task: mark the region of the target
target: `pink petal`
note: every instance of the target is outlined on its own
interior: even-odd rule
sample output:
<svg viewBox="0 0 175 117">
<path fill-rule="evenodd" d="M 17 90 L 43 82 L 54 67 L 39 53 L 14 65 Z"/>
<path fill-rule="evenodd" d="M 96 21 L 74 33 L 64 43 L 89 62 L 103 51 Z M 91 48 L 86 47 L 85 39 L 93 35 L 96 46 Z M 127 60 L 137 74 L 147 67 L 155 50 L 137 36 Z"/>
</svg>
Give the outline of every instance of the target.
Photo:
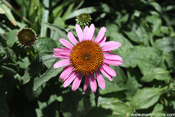
<svg viewBox="0 0 175 117">
<path fill-rule="evenodd" d="M 121 45 L 121 43 L 113 41 L 108 41 L 110 42 L 106 42 L 102 48 L 103 51 L 108 51 L 116 49 L 120 47 Z"/>
<path fill-rule="evenodd" d="M 61 51 L 53 54 L 57 55 L 63 55 L 70 56 L 71 51 L 64 50 L 66 51 Z"/>
<path fill-rule="evenodd" d="M 83 33 L 81 28 L 77 23 L 76 26 L 76 30 L 80 43 L 83 39 Z"/>
<path fill-rule="evenodd" d="M 55 48 L 54 47 L 53 52 L 55 52 L 55 53 L 59 51 L 61 49 Z"/>
<path fill-rule="evenodd" d="M 100 42 L 99 43 L 101 48 L 105 43 L 106 39 L 106 36 L 104 36 Z"/>
<path fill-rule="evenodd" d="M 101 89 L 105 89 L 105 83 L 104 79 L 99 72 L 94 73 L 96 74 L 97 81 L 99 85 L 99 86 Z"/>
<path fill-rule="evenodd" d="M 63 80 L 67 79 L 72 71 L 73 71 L 73 67 L 70 65 L 65 67 L 64 66 L 63 71 L 60 76 L 60 79 Z"/>
<path fill-rule="evenodd" d="M 88 34 L 88 27 L 87 25 L 84 29 L 84 33 L 83 35 L 84 37 L 83 36 L 84 40 L 87 40 Z"/>
<path fill-rule="evenodd" d="M 75 79 L 72 85 L 72 89 L 73 91 L 77 90 L 80 85 L 82 78 L 83 75 L 81 73 L 79 74 L 78 75 Z"/>
<path fill-rule="evenodd" d="M 75 46 L 78 42 L 74 36 L 70 31 L 68 34 L 69 41 L 70 40 Z"/>
<path fill-rule="evenodd" d="M 68 59 L 63 59 L 57 62 L 53 65 L 54 68 L 58 68 L 63 66 L 68 65 L 70 64 L 70 60 Z"/>
<path fill-rule="evenodd" d="M 64 59 L 66 59 L 71 58 L 69 56 L 61 55 L 54 53 L 53 56 L 57 58 Z"/>
<path fill-rule="evenodd" d="M 60 47 L 60 49 L 64 51 L 64 50 L 68 50 L 71 51 L 71 49 L 64 47 Z"/>
<path fill-rule="evenodd" d="M 87 74 L 85 77 L 85 83 L 83 89 L 84 93 L 86 91 L 89 85 L 89 76 Z"/>
<path fill-rule="evenodd" d="M 101 39 L 105 36 L 106 28 L 104 27 L 102 27 L 99 32 L 95 40 L 96 43 L 97 41 L 97 43 L 101 41 Z"/>
<path fill-rule="evenodd" d="M 94 24 L 91 24 L 88 30 L 88 35 L 86 39 L 91 40 L 93 40 L 95 28 Z"/>
<path fill-rule="evenodd" d="M 122 58 L 120 56 L 113 54 L 104 54 L 104 58 L 106 59 L 113 60 L 122 61 Z"/>
<path fill-rule="evenodd" d="M 110 75 L 116 77 L 117 75 L 115 71 L 107 65 L 105 64 L 102 65 L 102 66 L 105 71 Z"/>
<path fill-rule="evenodd" d="M 70 85 L 70 84 L 75 78 L 77 74 L 78 73 L 74 72 L 68 77 L 70 78 L 66 78 L 68 79 L 64 82 L 63 86 L 66 87 L 69 85 Z"/>
<path fill-rule="evenodd" d="M 59 48 L 61 49 L 56 48 L 52 50 L 56 53 L 65 52 L 65 51 L 71 53 L 71 50 L 67 48 Z"/>
<path fill-rule="evenodd" d="M 70 49 L 74 48 L 73 47 L 73 46 L 70 42 L 66 40 L 61 38 L 60 40 L 61 44 Z"/>
<path fill-rule="evenodd" d="M 90 84 L 92 92 L 96 92 L 97 86 L 96 79 L 95 81 L 94 74 L 90 74 Z"/>
<path fill-rule="evenodd" d="M 104 57 L 103 62 L 109 65 L 111 65 L 118 66 L 123 64 L 123 62 L 121 61 L 113 60 L 105 59 Z"/>
<path fill-rule="evenodd" d="M 113 81 L 112 77 L 107 73 L 106 72 L 102 67 L 100 70 L 110 81 Z"/>
</svg>

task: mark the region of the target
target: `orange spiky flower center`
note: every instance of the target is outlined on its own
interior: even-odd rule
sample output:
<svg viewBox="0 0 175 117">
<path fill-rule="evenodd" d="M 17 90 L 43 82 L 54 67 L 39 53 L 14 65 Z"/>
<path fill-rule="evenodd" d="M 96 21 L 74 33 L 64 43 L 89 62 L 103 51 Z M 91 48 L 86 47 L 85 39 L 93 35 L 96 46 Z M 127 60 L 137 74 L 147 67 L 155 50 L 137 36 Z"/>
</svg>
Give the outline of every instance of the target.
<svg viewBox="0 0 175 117">
<path fill-rule="evenodd" d="M 94 43 L 96 42 L 89 40 L 85 40 L 81 42 L 80 42 L 76 45 L 74 47 L 72 50 L 72 51 L 70 55 L 70 60 L 72 65 L 76 71 L 82 73 L 82 74 L 86 74 L 88 75 L 95 72 L 96 71 L 102 66 L 103 62 L 103 53 L 101 48 L 98 43 Z"/>
</svg>

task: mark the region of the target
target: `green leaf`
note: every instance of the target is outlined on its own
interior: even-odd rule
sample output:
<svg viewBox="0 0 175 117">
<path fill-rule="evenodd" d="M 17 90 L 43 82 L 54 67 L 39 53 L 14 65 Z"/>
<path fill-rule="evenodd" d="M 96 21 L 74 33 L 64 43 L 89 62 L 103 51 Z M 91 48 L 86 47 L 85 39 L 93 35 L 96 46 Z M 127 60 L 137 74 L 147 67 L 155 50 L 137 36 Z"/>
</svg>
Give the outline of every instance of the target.
<svg viewBox="0 0 175 117">
<path fill-rule="evenodd" d="M 168 26 L 161 26 L 161 32 L 167 35 L 171 34 L 170 33 Z"/>
<path fill-rule="evenodd" d="M 119 73 L 120 74 L 119 79 L 118 81 L 118 76 L 114 77 L 113 76 L 113 81 L 109 81 L 108 77 L 107 79 L 102 73 L 102 75 L 105 80 L 105 89 L 101 90 L 103 89 L 99 89 L 100 94 L 105 94 L 113 92 L 122 91 L 126 89 L 127 88 L 122 87 L 121 88 L 118 84 L 120 80 L 122 83 L 122 79 L 121 79 L 123 75 L 124 77 L 123 78 L 124 80 L 126 76 L 124 76 L 122 69 L 117 68 L 119 69 L 117 69 L 113 67 L 113 68 L 117 73 L 118 74 Z"/>
<path fill-rule="evenodd" d="M 40 38 L 35 41 L 35 45 L 33 47 L 39 51 L 42 52 L 53 52 L 53 48 L 56 48 L 57 46 L 57 45 L 54 40 L 50 39 L 52 38 L 45 37 L 41 37 L 43 38 Z"/>
<path fill-rule="evenodd" d="M 6 85 L 2 82 L 0 82 L 0 88 L 1 86 L 0 91 L 0 117 L 9 117 L 9 110 L 8 106 L 6 102 Z"/>
<path fill-rule="evenodd" d="M 161 68 L 157 68 L 153 69 L 146 73 L 141 79 L 142 81 L 146 82 L 150 82 L 155 79 L 158 80 L 163 80 L 167 82 L 165 83 L 169 83 L 171 79 L 171 75 L 170 77 L 169 72 Z"/>
<path fill-rule="evenodd" d="M 70 19 L 79 15 L 82 13 L 89 13 L 87 14 L 93 13 L 97 11 L 96 8 L 97 7 L 86 7 L 88 8 L 83 8 L 75 11 L 70 14 L 69 15 L 67 18 L 68 19 Z"/>
<path fill-rule="evenodd" d="M 13 29 L 15 30 L 11 30 L 7 35 L 7 39 L 6 37 L 7 41 L 6 41 L 8 46 L 11 47 L 15 44 L 14 43 L 18 41 L 17 38 L 17 36 L 16 36 L 18 32 L 18 30 L 17 29 Z"/>
<path fill-rule="evenodd" d="M 74 8 L 75 3 L 73 3 L 69 4 L 69 5 L 64 13 L 64 15 L 62 17 L 64 20 L 67 19 L 67 18 L 72 11 L 73 11 L 73 6 Z"/>
<path fill-rule="evenodd" d="M 16 73 L 16 71 L 12 68 L 10 66 L 6 66 L 2 65 L 1 66 L 4 70 L 5 71 L 11 75 L 17 74 Z"/>
<path fill-rule="evenodd" d="M 175 51 L 175 37 L 163 37 L 163 38 L 156 41 L 154 45 L 154 47 L 155 47 L 160 50 L 163 51 L 163 54 L 166 54 L 172 51 Z"/>
<path fill-rule="evenodd" d="M 157 103 L 154 107 L 153 111 L 152 112 L 152 113 L 156 113 L 162 111 L 163 111 L 163 104 L 161 104 Z"/>
<path fill-rule="evenodd" d="M 39 53 L 38 55 L 40 60 L 45 64 L 47 68 L 50 68 L 53 63 L 54 62 L 56 58 L 54 57 L 53 56 L 51 53 L 47 53 L 45 52 L 43 53 Z"/>
<path fill-rule="evenodd" d="M 138 83 L 138 82 L 135 77 L 136 76 L 133 77 L 129 76 L 127 81 L 125 85 L 123 86 L 128 89 L 127 90 L 125 93 L 127 97 L 126 98 L 126 99 L 131 100 L 131 99 L 139 89 L 142 85 Z"/>
<path fill-rule="evenodd" d="M 121 43 L 121 47 L 119 49 L 115 50 L 114 49 L 114 53 L 116 51 L 125 50 L 133 47 L 133 45 L 128 41 L 129 40 L 125 38 L 119 31 L 119 27 L 116 25 L 112 24 L 108 24 L 106 28 L 107 28 L 106 33 L 107 38 L 109 36 L 110 37 L 110 41 L 114 41 L 119 42 Z"/>
<path fill-rule="evenodd" d="M 50 37 L 56 42 L 58 48 L 61 44 L 59 40 L 61 38 L 67 39 L 68 41 L 67 33 L 66 35 L 67 32 L 63 29 L 58 26 L 46 23 L 45 25 L 49 28 L 51 29 L 51 33 Z"/>
<path fill-rule="evenodd" d="M 148 4 L 152 5 L 160 14 L 162 11 L 162 7 L 156 2 L 151 2 Z"/>
<path fill-rule="evenodd" d="M 141 23 L 138 27 L 138 25 L 134 23 L 132 26 L 132 27 L 131 31 L 124 31 L 125 34 L 133 41 L 139 44 L 141 44 L 147 46 L 149 45 L 149 40 L 150 38 L 147 31 L 145 29 L 143 25 Z"/>
<path fill-rule="evenodd" d="M 158 101 L 160 96 L 163 92 L 163 91 L 167 89 L 167 87 L 163 87 L 165 88 L 144 88 L 140 90 L 137 91 L 137 92 L 133 97 L 130 102 L 130 104 L 133 108 L 138 109 L 146 109 L 152 106 Z"/>
<path fill-rule="evenodd" d="M 132 109 L 133 108 L 128 105 L 122 102 L 114 102 L 112 103 L 107 103 L 101 104 L 101 108 L 102 106 L 103 108 L 112 110 L 112 115 L 114 115 L 118 117 L 125 117 L 128 113 L 131 114 L 133 113 Z"/>
<path fill-rule="evenodd" d="M 12 13 L 11 14 L 11 9 L 4 4 L 2 3 L 0 3 L 0 9 L 2 9 L 5 13 L 5 14 L 10 22 L 15 26 L 16 26 L 16 21 Z"/>
<path fill-rule="evenodd" d="M 154 25 L 153 26 L 152 32 L 154 35 L 158 34 L 161 30 L 161 28 L 162 22 L 160 18 L 155 15 L 151 15 L 153 16 L 147 16 L 146 19 L 147 20 Z"/>
<path fill-rule="evenodd" d="M 157 49 L 149 47 L 136 46 L 134 47 L 133 48 L 122 51 L 119 52 L 121 53 L 117 53 L 123 58 L 123 62 L 122 66 L 127 67 L 131 67 L 133 68 L 137 66 L 138 65 L 142 73 L 143 74 L 144 74 L 149 71 L 151 70 L 149 69 L 153 69 L 158 67 L 160 63 L 163 58 L 161 57 L 160 57 L 159 53 L 160 53 Z"/>
<path fill-rule="evenodd" d="M 56 59 L 53 63 L 52 65 L 40 78 L 35 82 L 34 83 L 33 89 L 35 90 L 45 82 L 47 82 L 49 80 L 53 77 L 55 77 L 58 73 L 62 71 L 62 67 L 58 68 L 57 69 L 53 68 L 53 65 L 57 62 L 58 62 L 59 59 Z"/>
<path fill-rule="evenodd" d="M 165 61 L 166 61 L 169 68 L 171 68 L 175 69 L 175 63 L 174 54 L 175 53 L 171 52 L 165 55 Z"/>
<path fill-rule="evenodd" d="M 54 20 L 53 25 L 63 27 L 65 26 L 65 23 L 63 19 L 59 16 L 57 16 Z"/>
<path fill-rule="evenodd" d="M 17 63 L 19 66 L 19 67 L 24 69 L 28 67 L 30 63 L 29 59 L 27 58 L 29 57 L 27 57 L 23 58 L 21 61 L 17 61 Z"/>
</svg>

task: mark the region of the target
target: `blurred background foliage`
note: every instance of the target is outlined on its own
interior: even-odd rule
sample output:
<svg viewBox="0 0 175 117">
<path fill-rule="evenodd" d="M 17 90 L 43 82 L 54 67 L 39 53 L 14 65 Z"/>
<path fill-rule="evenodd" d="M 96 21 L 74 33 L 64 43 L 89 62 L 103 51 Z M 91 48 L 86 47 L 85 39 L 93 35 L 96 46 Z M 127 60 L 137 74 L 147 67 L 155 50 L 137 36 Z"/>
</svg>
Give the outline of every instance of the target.
<svg viewBox="0 0 175 117">
<path fill-rule="evenodd" d="M 128 113 L 132 114 L 143 113 L 159 114 L 175 113 L 175 55 L 175 1 L 171 0 L 98 0 L 94 1 L 84 0 L 1 0 L 0 3 L 0 117 L 88 117 L 129 117 Z M 106 34 L 107 40 L 120 42 L 122 46 L 113 52 L 119 55 L 123 58 L 123 64 L 119 67 L 111 67 L 116 71 L 117 75 L 112 82 L 105 78 L 106 88 L 103 90 L 99 89 L 95 94 L 91 92 L 90 88 L 85 92 L 82 91 L 83 81 L 80 87 L 76 92 L 71 91 L 71 86 L 64 89 L 58 75 L 62 72 L 62 68 L 54 69 L 53 65 L 58 59 L 53 58 L 53 48 L 57 48 L 62 47 L 58 39 L 63 38 L 68 39 L 66 33 L 70 31 L 76 35 L 75 28 L 75 18 L 82 13 L 87 13 L 91 15 L 92 19 L 91 23 L 96 25 L 96 34 L 103 25 L 107 28 Z M 19 43 L 16 34 L 23 28 L 32 28 L 36 33 L 37 39 L 33 45 L 29 47 L 21 47 Z"/>
</svg>

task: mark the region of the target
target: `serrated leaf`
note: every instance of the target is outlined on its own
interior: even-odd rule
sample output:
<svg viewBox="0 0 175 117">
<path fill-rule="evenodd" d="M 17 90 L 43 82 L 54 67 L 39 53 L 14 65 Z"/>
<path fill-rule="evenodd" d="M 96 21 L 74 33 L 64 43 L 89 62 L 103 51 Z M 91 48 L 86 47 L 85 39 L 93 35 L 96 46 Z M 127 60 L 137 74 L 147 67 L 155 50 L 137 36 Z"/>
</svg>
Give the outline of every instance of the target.
<svg viewBox="0 0 175 117">
<path fill-rule="evenodd" d="M 42 52 L 53 52 L 53 48 L 56 48 L 57 46 L 56 42 L 50 38 L 46 37 L 41 37 L 43 38 L 40 38 L 35 41 L 35 45 L 33 47 L 39 51 Z"/>
<path fill-rule="evenodd" d="M 125 38 L 119 31 L 119 27 L 118 26 L 113 24 L 111 24 L 107 25 L 106 29 L 107 27 L 106 36 L 109 36 L 110 37 L 110 41 L 114 41 L 119 42 L 121 43 L 121 47 L 118 49 L 113 51 L 115 52 L 116 51 L 125 50 L 133 47 L 133 45 L 128 41 L 129 40 Z"/>
<path fill-rule="evenodd" d="M 167 83 L 169 83 L 171 79 L 171 76 L 170 76 L 168 71 L 167 71 L 162 68 L 158 68 L 151 70 L 144 75 L 144 76 L 140 79 L 145 82 L 150 82 L 155 79 L 159 80 L 163 80 Z"/>
<path fill-rule="evenodd" d="M 123 58 L 123 62 L 122 66 L 127 67 L 131 67 L 133 68 L 137 66 L 138 65 L 140 69 L 143 74 L 149 71 L 151 70 L 149 69 L 153 69 L 157 67 L 160 63 L 162 59 L 158 53 L 160 52 L 157 49 L 149 47 L 136 46 L 130 49 L 128 49 L 124 51 L 120 51 L 119 55 Z"/>
<path fill-rule="evenodd" d="M 47 66 L 45 67 L 50 68 L 53 63 L 54 62 L 56 58 L 54 57 L 53 56 L 51 53 L 47 53 L 45 52 L 43 53 L 39 53 L 38 55 L 40 60 L 42 60 L 42 62 Z"/>
<path fill-rule="evenodd" d="M 56 68 L 58 69 L 53 68 L 53 64 L 54 65 L 56 61 L 57 63 L 59 59 L 56 59 L 53 63 L 52 65 L 40 78 L 35 82 L 34 83 L 33 89 L 35 90 L 45 82 L 46 82 L 51 79 L 51 78 L 56 76 L 58 73 L 62 71 L 62 67 L 60 68 Z"/>
<path fill-rule="evenodd" d="M 166 54 L 172 51 L 175 51 L 175 37 L 165 37 L 161 39 L 160 39 L 155 42 L 154 47 L 155 47 L 160 50 L 163 51 L 163 54 Z"/>
<path fill-rule="evenodd" d="M 16 29 L 12 30 L 7 34 L 7 38 L 6 36 L 7 41 L 6 41 L 8 46 L 11 47 L 15 44 L 14 43 L 18 41 L 17 38 L 17 36 L 16 36 L 18 32 L 18 30 Z"/>
<path fill-rule="evenodd" d="M 132 27 L 131 31 L 124 31 L 125 34 L 133 41 L 139 44 L 141 44 L 147 46 L 149 45 L 149 40 L 150 38 L 146 30 L 142 24 L 141 23 L 138 27 L 138 25 L 134 23 L 132 26 Z"/>
<path fill-rule="evenodd" d="M 147 16 L 146 19 L 147 20 L 154 25 L 153 26 L 152 32 L 154 35 L 158 34 L 161 30 L 161 26 L 162 22 L 160 18 L 155 15 L 151 15 L 153 16 Z"/>
<path fill-rule="evenodd" d="M 21 61 L 17 61 L 17 63 L 19 66 L 19 67 L 24 69 L 28 67 L 30 63 L 29 59 L 27 58 L 29 57 L 27 57 L 23 58 Z"/>
<path fill-rule="evenodd" d="M 131 100 L 131 99 L 133 96 L 139 89 L 142 85 L 138 83 L 138 82 L 135 77 L 128 77 L 128 79 L 125 85 L 123 86 L 128 89 L 127 90 L 125 93 L 127 97 L 126 98 L 126 99 Z"/>
<path fill-rule="evenodd" d="M 140 90 L 137 91 L 137 92 L 133 97 L 130 102 L 130 104 L 133 108 L 138 109 L 146 109 L 152 106 L 158 101 L 160 96 L 163 92 L 163 91 L 167 89 L 167 87 L 163 87 L 165 88 L 144 88 Z"/>
</svg>

